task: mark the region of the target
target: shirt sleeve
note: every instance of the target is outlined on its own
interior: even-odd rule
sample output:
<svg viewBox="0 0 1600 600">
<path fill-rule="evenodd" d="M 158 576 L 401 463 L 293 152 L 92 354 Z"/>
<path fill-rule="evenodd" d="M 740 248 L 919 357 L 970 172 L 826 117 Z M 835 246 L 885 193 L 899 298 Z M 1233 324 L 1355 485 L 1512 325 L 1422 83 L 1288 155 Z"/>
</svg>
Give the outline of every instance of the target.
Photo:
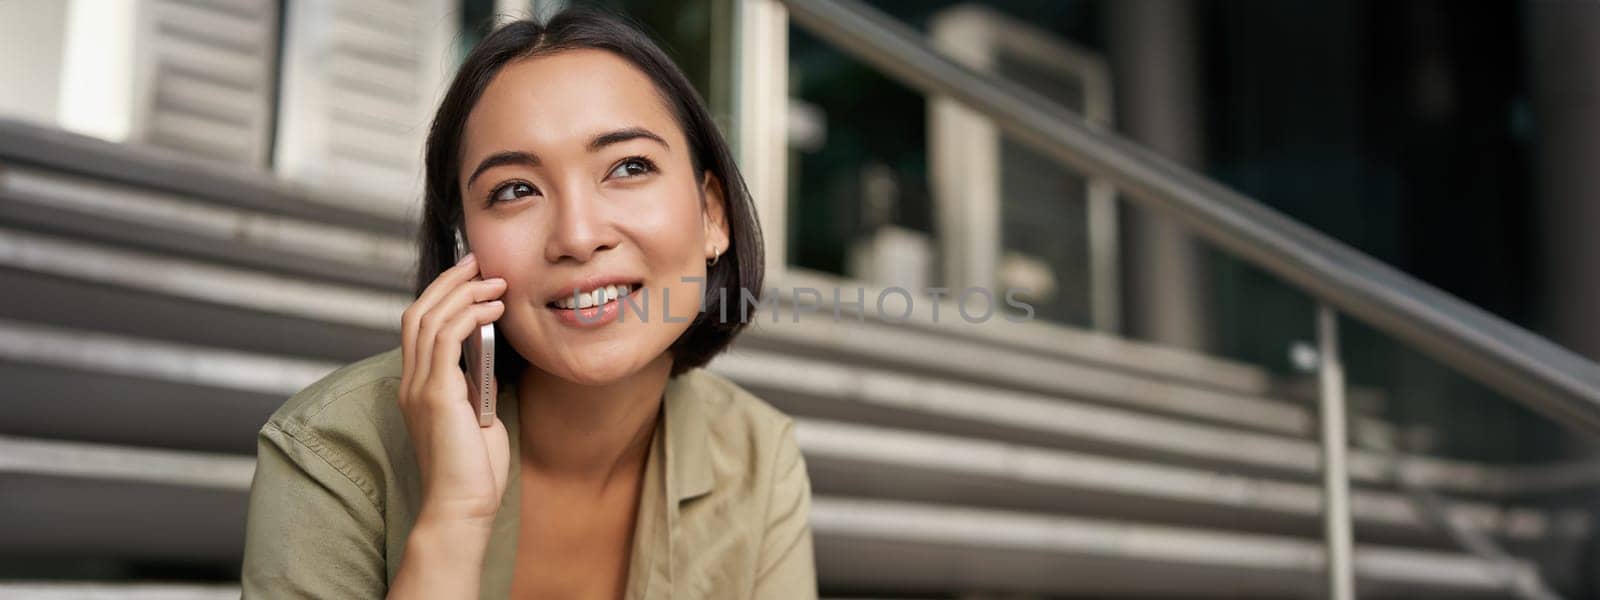
<svg viewBox="0 0 1600 600">
<path fill-rule="evenodd" d="M 794 434 L 794 424 L 791 419 L 782 429 L 774 463 L 773 489 L 765 520 L 765 529 L 756 580 L 752 598 L 791 600 L 815 600 L 818 595 L 810 521 L 811 489 L 807 468 Z"/>
<path fill-rule="evenodd" d="M 333 449 L 323 446 L 310 431 L 284 429 L 270 421 L 260 429 L 257 441 L 257 461 L 248 502 L 245 543 L 241 575 L 242 598 L 377 599 L 387 592 L 383 516 L 376 503 Z"/>
</svg>

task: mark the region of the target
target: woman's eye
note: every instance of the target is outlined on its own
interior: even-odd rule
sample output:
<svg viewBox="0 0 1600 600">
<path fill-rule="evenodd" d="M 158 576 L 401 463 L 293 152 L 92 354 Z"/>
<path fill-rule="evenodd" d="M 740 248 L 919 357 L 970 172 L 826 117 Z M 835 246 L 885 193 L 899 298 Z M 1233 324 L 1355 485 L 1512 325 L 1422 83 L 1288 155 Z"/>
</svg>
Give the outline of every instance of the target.
<svg viewBox="0 0 1600 600">
<path fill-rule="evenodd" d="M 640 157 L 633 157 L 625 160 L 617 165 L 609 175 L 611 177 L 623 178 L 632 177 L 649 173 L 655 170 L 653 163 Z"/>
<path fill-rule="evenodd" d="M 490 198 L 490 202 L 506 202 L 513 201 L 523 196 L 534 195 L 538 194 L 538 190 L 531 185 L 524 182 L 510 182 L 495 189 Z"/>
</svg>

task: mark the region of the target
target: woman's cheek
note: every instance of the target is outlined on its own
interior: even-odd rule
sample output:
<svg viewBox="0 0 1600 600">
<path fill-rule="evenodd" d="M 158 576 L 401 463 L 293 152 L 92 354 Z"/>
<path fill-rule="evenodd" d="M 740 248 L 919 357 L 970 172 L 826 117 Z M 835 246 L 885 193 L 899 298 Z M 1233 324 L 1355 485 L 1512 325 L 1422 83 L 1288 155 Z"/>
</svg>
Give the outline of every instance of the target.
<svg viewBox="0 0 1600 600">
<path fill-rule="evenodd" d="M 672 205 L 677 202 L 665 201 L 657 195 L 656 202 L 643 202 L 632 205 L 630 210 L 619 217 L 619 222 L 627 223 L 629 228 L 652 239 L 658 239 L 665 236 L 669 236 L 680 226 L 683 220 L 677 208 Z"/>
</svg>

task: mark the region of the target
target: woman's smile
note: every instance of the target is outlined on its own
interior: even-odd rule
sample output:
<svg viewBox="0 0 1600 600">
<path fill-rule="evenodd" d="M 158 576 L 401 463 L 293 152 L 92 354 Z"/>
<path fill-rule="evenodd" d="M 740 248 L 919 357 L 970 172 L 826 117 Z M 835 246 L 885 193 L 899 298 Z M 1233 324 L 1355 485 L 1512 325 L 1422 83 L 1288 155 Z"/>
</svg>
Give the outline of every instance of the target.
<svg viewBox="0 0 1600 600">
<path fill-rule="evenodd" d="M 584 329 L 600 327 L 618 320 L 622 312 L 624 300 L 642 290 L 644 285 L 641 281 L 595 283 L 589 291 L 580 291 L 585 288 L 575 285 L 569 291 L 544 305 L 563 325 Z"/>
</svg>

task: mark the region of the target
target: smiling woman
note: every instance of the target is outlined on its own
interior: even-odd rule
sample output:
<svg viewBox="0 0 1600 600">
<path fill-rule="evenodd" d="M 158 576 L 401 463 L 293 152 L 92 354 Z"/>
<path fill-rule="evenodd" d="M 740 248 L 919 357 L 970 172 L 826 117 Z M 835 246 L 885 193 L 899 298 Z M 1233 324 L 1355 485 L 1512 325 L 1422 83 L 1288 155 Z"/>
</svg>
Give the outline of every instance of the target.
<svg viewBox="0 0 1600 600">
<path fill-rule="evenodd" d="M 687 79 L 644 34 L 617 16 L 573 9 L 543 24 L 518 20 L 492 33 L 468 56 L 442 101 L 428 139 L 416 301 L 403 313 L 400 348 L 351 364 L 296 394 L 260 429 L 242 578 L 245 597 L 816 598 L 810 524 L 810 484 L 790 418 L 735 384 L 700 368 L 729 345 L 746 321 L 725 319 L 719 302 L 760 295 L 763 259 L 757 217 L 729 149 Z M 480 428 L 460 365 L 461 343 L 478 325 L 496 324 L 498 420 Z M 623 319 L 621 305 L 659 297 L 647 318 Z M 458 262 L 451 260 L 454 231 L 463 231 L 472 252 Z"/>
</svg>

